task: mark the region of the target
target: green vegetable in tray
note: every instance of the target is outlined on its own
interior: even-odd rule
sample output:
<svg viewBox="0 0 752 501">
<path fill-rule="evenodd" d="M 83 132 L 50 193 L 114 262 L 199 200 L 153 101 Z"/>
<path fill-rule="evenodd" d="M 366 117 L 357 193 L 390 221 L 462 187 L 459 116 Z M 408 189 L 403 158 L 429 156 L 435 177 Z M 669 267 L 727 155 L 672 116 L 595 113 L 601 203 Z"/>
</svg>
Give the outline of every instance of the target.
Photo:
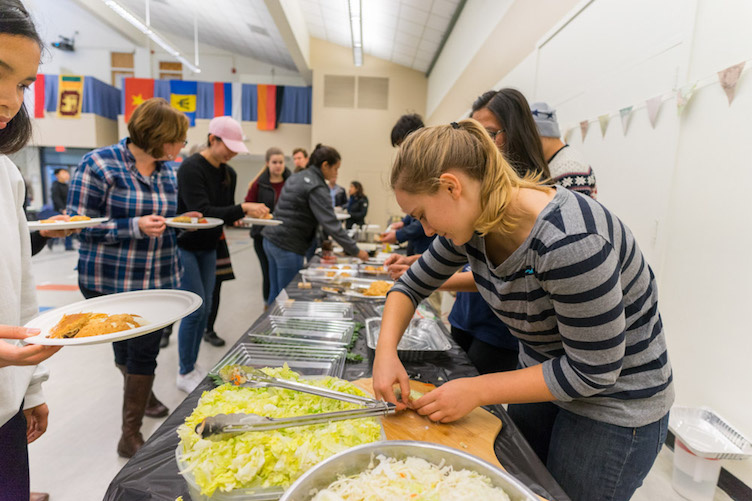
<svg viewBox="0 0 752 501">
<path fill-rule="evenodd" d="M 191 472 L 204 495 L 210 496 L 218 489 L 225 492 L 239 488 L 266 488 L 274 486 L 287 487 L 305 471 L 332 455 L 354 446 L 379 440 L 381 436 L 381 428 L 376 418 L 356 419 L 309 426 L 240 434 L 221 441 L 204 440 L 195 432 L 195 428 L 205 417 L 225 413 L 253 413 L 275 418 L 296 416 L 359 408 L 354 404 L 278 388 L 248 388 L 225 384 L 203 394 L 193 412 L 178 429 L 182 460 L 187 466 L 184 472 Z M 347 381 L 332 377 L 318 378 L 305 383 L 366 397 L 364 392 Z M 286 365 L 281 368 L 261 368 L 268 376 L 300 382 L 301 377 Z"/>
</svg>

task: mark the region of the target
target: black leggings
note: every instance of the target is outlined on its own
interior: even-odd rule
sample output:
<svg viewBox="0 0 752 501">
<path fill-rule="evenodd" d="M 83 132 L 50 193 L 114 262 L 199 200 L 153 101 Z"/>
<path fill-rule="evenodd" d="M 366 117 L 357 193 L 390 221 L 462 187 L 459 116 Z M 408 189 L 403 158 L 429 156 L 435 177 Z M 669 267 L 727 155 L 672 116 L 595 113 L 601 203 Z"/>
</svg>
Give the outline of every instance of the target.
<svg viewBox="0 0 752 501">
<path fill-rule="evenodd" d="M 258 257 L 261 266 L 263 278 L 263 283 L 262 287 L 264 304 L 268 302 L 270 289 L 269 266 L 268 259 L 263 247 L 263 237 L 259 236 L 257 237 L 253 237 L 254 245 L 254 249 Z"/>
<path fill-rule="evenodd" d="M 23 411 L 19 410 L 12 418 L 0 427 L 0 501 L 9 501 L 28 500 L 30 495 L 28 451 L 26 437 L 26 431 L 27 423 Z"/>
<path fill-rule="evenodd" d="M 224 282 L 217 277 L 214 287 L 213 291 L 211 308 L 208 317 L 206 331 L 210 332 L 214 331 L 214 325 L 217 317 L 220 300 L 221 283 Z"/>
<path fill-rule="evenodd" d="M 470 360 L 475 366 L 480 374 L 484 374 L 514 370 L 518 367 L 518 351 L 497 347 L 477 339 L 469 332 L 456 328 L 452 326 L 451 331 L 452 337 L 459 346 L 467 353 Z"/>
</svg>

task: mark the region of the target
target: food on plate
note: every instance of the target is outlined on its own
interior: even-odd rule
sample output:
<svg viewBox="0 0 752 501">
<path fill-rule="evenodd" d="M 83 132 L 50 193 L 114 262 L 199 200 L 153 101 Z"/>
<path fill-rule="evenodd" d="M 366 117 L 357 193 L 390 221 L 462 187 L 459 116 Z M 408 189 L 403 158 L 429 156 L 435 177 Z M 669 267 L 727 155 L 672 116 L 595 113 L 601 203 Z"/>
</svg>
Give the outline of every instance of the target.
<svg viewBox="0 0 752 501">
<path fill-rule="evenodd" d="M 337 273 L 334 271 L 330 271 L 326 273 L 326 276 L 332 278 L 330 277 L 335 277 Z"/>
<path fill-rule="evenodd" d="M 410 457 L 400 460 L 382 455 L 378 455 L 368 469 L 358 474 L 347 477 L 342 476 L 324 489 L 314 493 L 310 501 L 362 501 L 374 499 L 400 499 L 422 501 L 453 501 L 468 500 L 509 501 L 510 497 L 500 488 L 494 486 L 488 477 L 467 469 L 455 469 L 451 466 L 441 463 L 437 465 L 421 458 Z M 378 497 L 374 498 L 372 493 L 378 493 Z"/>
<path fill-rule="evenodd" d="M 352 277 L 353 275 L 352 273 L 344 272 L 342 273 L 340 273 L 340 277 Z"/>
<path fill-rule="evenodd" d="M 65 315 L 51 331 L 48 338 L 59 339 L 88 337 L 119 332 L 139 327 L 144 324 L 141 317 L 137 315 L 125 314 L 117 314 L 109 315 L 102 313 L 77 313 Z"/>
<path fill-rule="evenodd" d="M 344 270 L 351 270 L 352 268 L 352 267 L 348 265 L 341 266 L 341 269 Z"/>
<path fill-rule="evenodd" d="M 377 266 L 367 265 L 363 268 L 365 272 L 376 273 L 385 273 L 385 270 L 383 266 Z"/>
<path fill-rule="evenodd" d="M 262 219 L 273 219 L 273 215 L 272 213 L 268 213 L 261 218 Z"/>
<path fill-rule="evenodd" d="M 38 221 L 43 224 L 48 224 L 53 223 L 62 222 L 61 220 L 49 219 L 45 219 L 45 220 Z"/>
<path fill-rule="evenodd" d="M 368 296 L 385 296 L 394 283 L 378 280 L 371 283 L 369 287 L 363 291 L 363 295 Z"/>
<path fill-rule="evenodd" d="M 91 218 L 87 216 L 83 215 L 75 215 L 77 216 L 72 216 L 69 220 L 69 222 L 75 222 L 86 221 L 91 220 Z"/>
<path fill-rule="evenodd" d="M 330 456 L 354 446 L 376 441 L 381 438 L 381 428 L 377 419 L 371 418 L 338 421 L 308 426 L 238 434 L 224 440 L 205 440 L 194 429 L 208 416 L 233 413 L 252 413 L 274 418 L 289 417 L 359 408 L 356 404 L 278 388 L 253 388 L 225 384 L 203 394 L 193 412 L 178 429 L 180 466 L 184 474 L 193 476 L 203 495 L 212 496 L 217 490 L 224 492 L 244 488 L 288 487 L 304 472 Z M 346 381 L 331 376 L 304 381 L 309 384 L 355 395 L 367 396 L 363 391 Z M 260 369 L 269 376 L 294 381 L 302 381 L 301 377 L 286 366 Z M 228 366 L 219 371 L 227 377 L 235 368 Z"/>
<path fill-rule="evenodd" d="M 194 218 L 187 216 L 177 216 L 172 219 L 173 222 L 178 223 L 192 223 L 207 224 L 208 222 L 206 218 Z"/>
</svg>

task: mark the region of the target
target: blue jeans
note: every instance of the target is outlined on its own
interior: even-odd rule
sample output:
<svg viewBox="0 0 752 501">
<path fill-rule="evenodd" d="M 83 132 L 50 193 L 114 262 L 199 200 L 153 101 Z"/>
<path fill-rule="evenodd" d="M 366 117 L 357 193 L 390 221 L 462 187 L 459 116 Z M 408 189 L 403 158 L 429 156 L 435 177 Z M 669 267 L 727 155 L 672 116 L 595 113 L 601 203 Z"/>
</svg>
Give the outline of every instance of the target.
<svg viewBox="0 0 752 501">
<path fill-rule="evenodd" d="M 622 427 L 598 421 L 566 411 L 551 403 L 509 405 L 508 412 L 525 437 L 556 480 L 571 499 L 579 501 L 626 501 L 630 499 L 650 470 L 666 438 L 668 426 L 668 414 L 656 422 L 640 427 Z"/>
<path fill-rule="evenodd" d="M 200 307 L 191 314 L 181 320 L 178 336 L 179 372 L 184 375 L 193 372 L 203 334 L 206 328 L 212 300 L 212 295 L 216 278 L 216 250 L 196 251 L 189 251 L 181 248 L 179 251 L 184 270 L 181 289 L 199 294 L 203 302 Z"/>
<path fill-rule="evenodd" d="M 303 262 L 304 256 L 282 249 L 269 241 L 268 239 L 264 239 L 263 246 L 265 252 L 268 260 L 270 286 L 268 304 L 273 304 L 275 299 L 292 280 L 303 266 Z"/>
</svg>

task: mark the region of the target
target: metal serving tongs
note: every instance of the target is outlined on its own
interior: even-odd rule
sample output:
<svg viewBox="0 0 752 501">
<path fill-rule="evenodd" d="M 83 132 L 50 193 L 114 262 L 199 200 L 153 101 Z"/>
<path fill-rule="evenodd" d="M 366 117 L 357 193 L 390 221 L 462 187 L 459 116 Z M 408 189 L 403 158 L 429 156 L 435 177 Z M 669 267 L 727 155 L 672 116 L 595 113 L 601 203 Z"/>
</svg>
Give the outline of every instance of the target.
<svg viewBox="0 0 752 501">
<path fill-rule="evenodd" d="M 260 370 L 248 367 L 236 369 L 231 382 L 237 385 L 256 388 L 261 387 L 276 387 L 313 394 L 319 396 L 361 405 L 364 408 L 285 418 L 271 418 L 254 414 L 221 414 L 205 418 L 196 428 L 196 432 L 204 438 L 210 438 L 218 435 L 265 431 L 276 429 L 325 423 L 333 421 L 380 416 L 394 413 L 396 409 L 395 405 L 391 403 L 290 381 L 282 380 L 268 376 Z"/>
</svg>

